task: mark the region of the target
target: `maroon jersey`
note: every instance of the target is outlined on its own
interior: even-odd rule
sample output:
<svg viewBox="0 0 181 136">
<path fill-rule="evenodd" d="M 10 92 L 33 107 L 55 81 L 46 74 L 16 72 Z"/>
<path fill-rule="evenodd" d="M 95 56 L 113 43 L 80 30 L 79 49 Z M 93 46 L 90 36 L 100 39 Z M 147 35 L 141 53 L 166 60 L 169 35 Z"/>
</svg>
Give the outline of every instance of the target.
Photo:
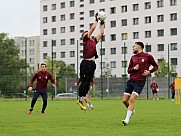
<svg viewBox="0 0 181 136">
<path fill-rule="evenodd" d="M 140 53 L 139 53 L 135 55 L 132 56 L 130 60 L 129 67 L 128 65 L 128 70 L 127 70 L 130 75 L 130 80 L 135 81 L 146 81 L 146 76 L 141 75 L 144 73 L 144 70 L 149 70 L 150 72 L 151 73 L 152 73 L 158 69 L 158 66 L 153 57 L 153 56 L 147 53 L 142 52 Z M 139 64 L 139 69 L 137 70 L 134 69 L 135 64 L 136 65 Z M 150 65 L 154 66 L 153 67 L 150 71 L 149 69 Z"/>
<path fill-rule="evenodd" d="M 152 83 L 150 87 L 152 90 L 157 90 L 158 88 L 158 87 L 157 83 Z"/>
<path fill-rule="evenodd" d="M 175 83 L 171 83 L 173 84 L 170 84 L 170 89 L 173 91 L 175 91 Z"/>
<path fill-rule="evenodd" d="M 35 74 L 30 81 L 30 87 L 33 87 L 33 83 L 35 80 L 36 79 L 37 79 L 36 88 L 34 89 L 39 90 L 47 90 L 47 85 L 49 78 L 53 85 L 54 83 L 55 85 L 55 81 L 51 74 L 47 71 L 43 73 L 43 72 L 40 71 L 36 73 Z"/>
<path fill-rule="evenodd" d="M 95 37 L 93 38 L 88 38 L 86 34 L 83 39 L 83 58 L 85 59 L 89 59 L 95 56 L 97 56 L 96 45 L 98 43 L 96 38 Z"/>
</svg>

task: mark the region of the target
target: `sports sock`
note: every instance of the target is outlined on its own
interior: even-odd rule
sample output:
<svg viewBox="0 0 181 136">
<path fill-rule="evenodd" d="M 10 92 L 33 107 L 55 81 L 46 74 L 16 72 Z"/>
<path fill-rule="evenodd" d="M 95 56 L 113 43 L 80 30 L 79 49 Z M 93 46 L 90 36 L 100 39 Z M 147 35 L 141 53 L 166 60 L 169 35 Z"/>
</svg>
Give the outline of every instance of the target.
<svg viewBox="0 0 181 136">
<path fill-rule="evenodd" d="M 90 106 L 88 102 L 87 105 L 88 108 Z"/>
<path fill-rule="evenodd" d="M 127 115 L 125 119 L 126 122 L 128 123 L 131 116 L 133 112 L 132 110 L 127 110 Z"/>
</svg>

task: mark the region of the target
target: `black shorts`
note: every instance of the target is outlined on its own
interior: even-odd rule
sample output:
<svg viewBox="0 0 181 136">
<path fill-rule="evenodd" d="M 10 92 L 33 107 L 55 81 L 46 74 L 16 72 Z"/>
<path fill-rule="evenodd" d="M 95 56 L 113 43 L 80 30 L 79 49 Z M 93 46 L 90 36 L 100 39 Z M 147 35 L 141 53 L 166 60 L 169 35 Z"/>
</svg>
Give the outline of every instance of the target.
<svg viewBox="0 0 181 136">
<path fill-rule="evenodd" d="M 127 83 L 124 93 L 124 94 L 131 95 L 132 93 L 133 92 L 137 94 L 138 95 L 141 93 L 144 87 L 145 83 L 145 81 L 134 81 L 128 80 Z"/>
<path fill-rule="evenodd" d="M 34 90 L 33 99 L 37 100 L 39 96 L 40 95 L 41 95 L 43 100 L 46 101 L 48 97 L 47 91 L 45 90 Z"/>
<path fill-rule="evenodd" d="M 156 90 L 152 90 L 153 95 L 154 94 L 159 92 Z"/>
</svg>

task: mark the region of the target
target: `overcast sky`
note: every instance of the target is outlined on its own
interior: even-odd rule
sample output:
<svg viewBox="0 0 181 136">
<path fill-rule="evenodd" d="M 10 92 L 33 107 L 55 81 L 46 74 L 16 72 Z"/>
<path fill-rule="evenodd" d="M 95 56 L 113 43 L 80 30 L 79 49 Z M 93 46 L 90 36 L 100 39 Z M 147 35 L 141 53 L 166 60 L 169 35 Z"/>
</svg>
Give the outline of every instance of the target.
<svg viewBox="0 0 181 136">
<path fill-rule="evenodd" d="M 35 36 L 40 35 L 40 0 L 0 0 L 0 33 L 3 32 L 8 33 L 9 35 L 9 37 L 22 36 Z"/>
</svg>

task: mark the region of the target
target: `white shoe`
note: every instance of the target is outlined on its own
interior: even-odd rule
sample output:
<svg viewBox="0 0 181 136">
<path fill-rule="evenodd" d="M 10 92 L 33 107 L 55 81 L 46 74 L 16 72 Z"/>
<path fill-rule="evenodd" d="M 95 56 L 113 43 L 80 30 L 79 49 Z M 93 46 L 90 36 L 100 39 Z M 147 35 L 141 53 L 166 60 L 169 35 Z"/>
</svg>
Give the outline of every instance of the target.
<svg viewBox="0 0 181 136">
<path fill-rule="evenodd" d="M 89 108 L 89 110 L 93 110 L 94 109 L 93 105 L 90 105 Z"/>
<path fill-rule="evenodd" d="M 156 99 L 159 100 L 159 98 Z"/>
<path fill-rule="evenodd" d="M 124 120 L 122 120 L 122 124 L 125 126 L 129 123 Z"/>
</svg>

